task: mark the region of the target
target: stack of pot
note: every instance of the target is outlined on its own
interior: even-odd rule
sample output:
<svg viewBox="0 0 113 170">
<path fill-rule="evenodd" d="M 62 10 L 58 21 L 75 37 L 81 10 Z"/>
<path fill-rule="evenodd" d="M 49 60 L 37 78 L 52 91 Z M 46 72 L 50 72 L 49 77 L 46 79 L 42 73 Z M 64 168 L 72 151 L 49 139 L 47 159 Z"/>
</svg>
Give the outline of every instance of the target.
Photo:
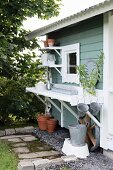
<svg viewBox="0 0 113 170">
<path fill-rule="evenodd" d="M 41 130 L 46 131 L 46 130 L 50 133 L 54 132 L 56 129 L 57 124 L 57 120 L 53 118 L 52 118 L 48 115 L 39 115 L 37 119 L 39 128 Z"/>
</svg>

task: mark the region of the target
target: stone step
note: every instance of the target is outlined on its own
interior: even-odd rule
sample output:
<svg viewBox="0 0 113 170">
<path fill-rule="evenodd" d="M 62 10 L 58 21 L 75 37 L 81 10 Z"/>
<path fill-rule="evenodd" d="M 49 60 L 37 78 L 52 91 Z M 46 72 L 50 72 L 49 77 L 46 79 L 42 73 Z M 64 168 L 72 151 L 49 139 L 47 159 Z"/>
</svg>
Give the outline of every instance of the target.
<svg viewBox="0 0 113 170">
<path fill-rule="evenodd" d="M 40 158 L 52 156 L 58 155 L 61 154 L 57 151 L 43 151 L 39 152 L 32 153 L 24 154 L 20 154 L 18 155 L 20 159 L 27 159 Z"/>
<path fill-rule="evenodd" d="M 26 147 L 19 147 L 11 149 L 16 153 L 29 153 L 31 151 Z"/>
<path fill-rule="evenodd" d="M 11 136 L 6 136 L 0 137 L 0 139 L 7 140 L 8 139 L 15 138 L 28 137 L 33 135 L 9 135 Z"/>
<path fill-rule="evenodd" d="M 69 155 L 71 156 L 63 156 L 63 157 L 50 160 L 48 159 L 38 159 L 34 161 L 30 160 L 27 159 L 27 161 L 25 160 L 20 161 L 18 165 L 18 170 L 44 170 L 45 168 L 49 168 L 53 165 L 59 165 L 64 164 L 67 160 L 67 162 L 73 160 L 71 161 L 75 161 L 78 159 L 73 155 Z"/>
</svg>

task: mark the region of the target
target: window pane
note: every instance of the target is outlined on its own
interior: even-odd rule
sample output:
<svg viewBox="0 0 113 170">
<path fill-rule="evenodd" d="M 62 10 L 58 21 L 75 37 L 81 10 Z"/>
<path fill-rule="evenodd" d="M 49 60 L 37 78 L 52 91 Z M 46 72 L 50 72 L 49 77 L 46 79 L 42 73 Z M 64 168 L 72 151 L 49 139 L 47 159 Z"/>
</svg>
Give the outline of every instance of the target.
<svg viewBox="0 0 113 170">
<path fill-rule="evenodd" d="M 77 56 L 76 58 L 76 53 L 75 52 L 73 53 L 68 53 L 67 58 L 67 73 L 70 74 L 76 74 L 77 72 L 75 66 L 76 68 Z"/>
</svg>

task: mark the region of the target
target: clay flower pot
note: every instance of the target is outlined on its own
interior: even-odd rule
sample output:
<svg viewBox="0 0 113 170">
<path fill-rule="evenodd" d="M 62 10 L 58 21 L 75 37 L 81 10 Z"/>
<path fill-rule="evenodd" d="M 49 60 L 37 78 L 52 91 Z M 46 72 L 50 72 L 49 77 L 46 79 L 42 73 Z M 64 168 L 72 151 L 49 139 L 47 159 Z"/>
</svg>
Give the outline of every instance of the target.
<svg viewBox="0 0 113 170">
<path fill-rule="evenodd" d="M 43 131 L 47 130 L 47 120 L 51 117 L 49 116 L 43 115 L 39 115 L 37 119 L 39 128 L 41 130 L 45 130 Z"/>
<path fill-rule="evenodd" d="M 48 41 L 43 41 L 44 45 L 44 47 L 48 47 Z"/>
<path fill-rule="evenodd" d="M 53 39 L 48 39 L 48 45 L 49 47 L 54 46 L 55 42 L 55 40 Z"/>
<path fill-rule="evenodd" d="M 55 119 L 50 119 L 48 120 L 47 121 L 47 131 L 50 133 L 54 132 L 56 129 L 57 124 L 57 120 Z"/>
</svg>

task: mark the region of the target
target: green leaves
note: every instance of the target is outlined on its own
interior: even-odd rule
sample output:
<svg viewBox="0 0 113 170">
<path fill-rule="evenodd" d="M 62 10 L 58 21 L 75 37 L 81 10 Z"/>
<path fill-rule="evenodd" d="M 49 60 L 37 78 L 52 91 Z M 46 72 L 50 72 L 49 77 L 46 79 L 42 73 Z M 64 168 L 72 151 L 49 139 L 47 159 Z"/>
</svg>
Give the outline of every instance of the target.
<svg viewBox="0 0 113 170">
<path fill-rule="evenodd" d="M 89 75 L 88 70 L 88 69 L 86 65 L 84 64 L 77 67 L 78 72 L 80 76 L 80 81 L 83 87 L 83 89 L 84 89 L 91 94 L 94 95 L 96 94 L 95 89 L 96 84 L 100 81 L 102 73 L 102 68 L 104 56 L 103 52 L 101 52 L 100 55 L 99 55 L 97 60 L 95 64 L 95 68 L 92 68 L 92 69 Z"/>
<path fill-rule="evenodd" d="M 34 86 L 37 81 L 43 80 L 43 70 L 37 68 L 37 65 L 40 64 L 40 58 L 32 51 L 39 47 L 37 40 L 35 39 L 31 41 L 26 41 L 25 36 L 28 32 L 22 28 L 22 24 L 24 20 L 29 17 L 33 17 L 35 14 L 39 18 L 44 19 L 48 19 L 59 14 L 59 5 L 62 0 L 50 0 L 52 1 L 46 0 L 0 0 L 0 121 L 7 121 L 9 114 L 15 115 L 18 119 L 22 117 L 26 118 L 31 117 L 38 111 L 42 109 L 42 106 L 33 94 L 26 93 L 25 88 L 29 86 Z"/>
</svg>

